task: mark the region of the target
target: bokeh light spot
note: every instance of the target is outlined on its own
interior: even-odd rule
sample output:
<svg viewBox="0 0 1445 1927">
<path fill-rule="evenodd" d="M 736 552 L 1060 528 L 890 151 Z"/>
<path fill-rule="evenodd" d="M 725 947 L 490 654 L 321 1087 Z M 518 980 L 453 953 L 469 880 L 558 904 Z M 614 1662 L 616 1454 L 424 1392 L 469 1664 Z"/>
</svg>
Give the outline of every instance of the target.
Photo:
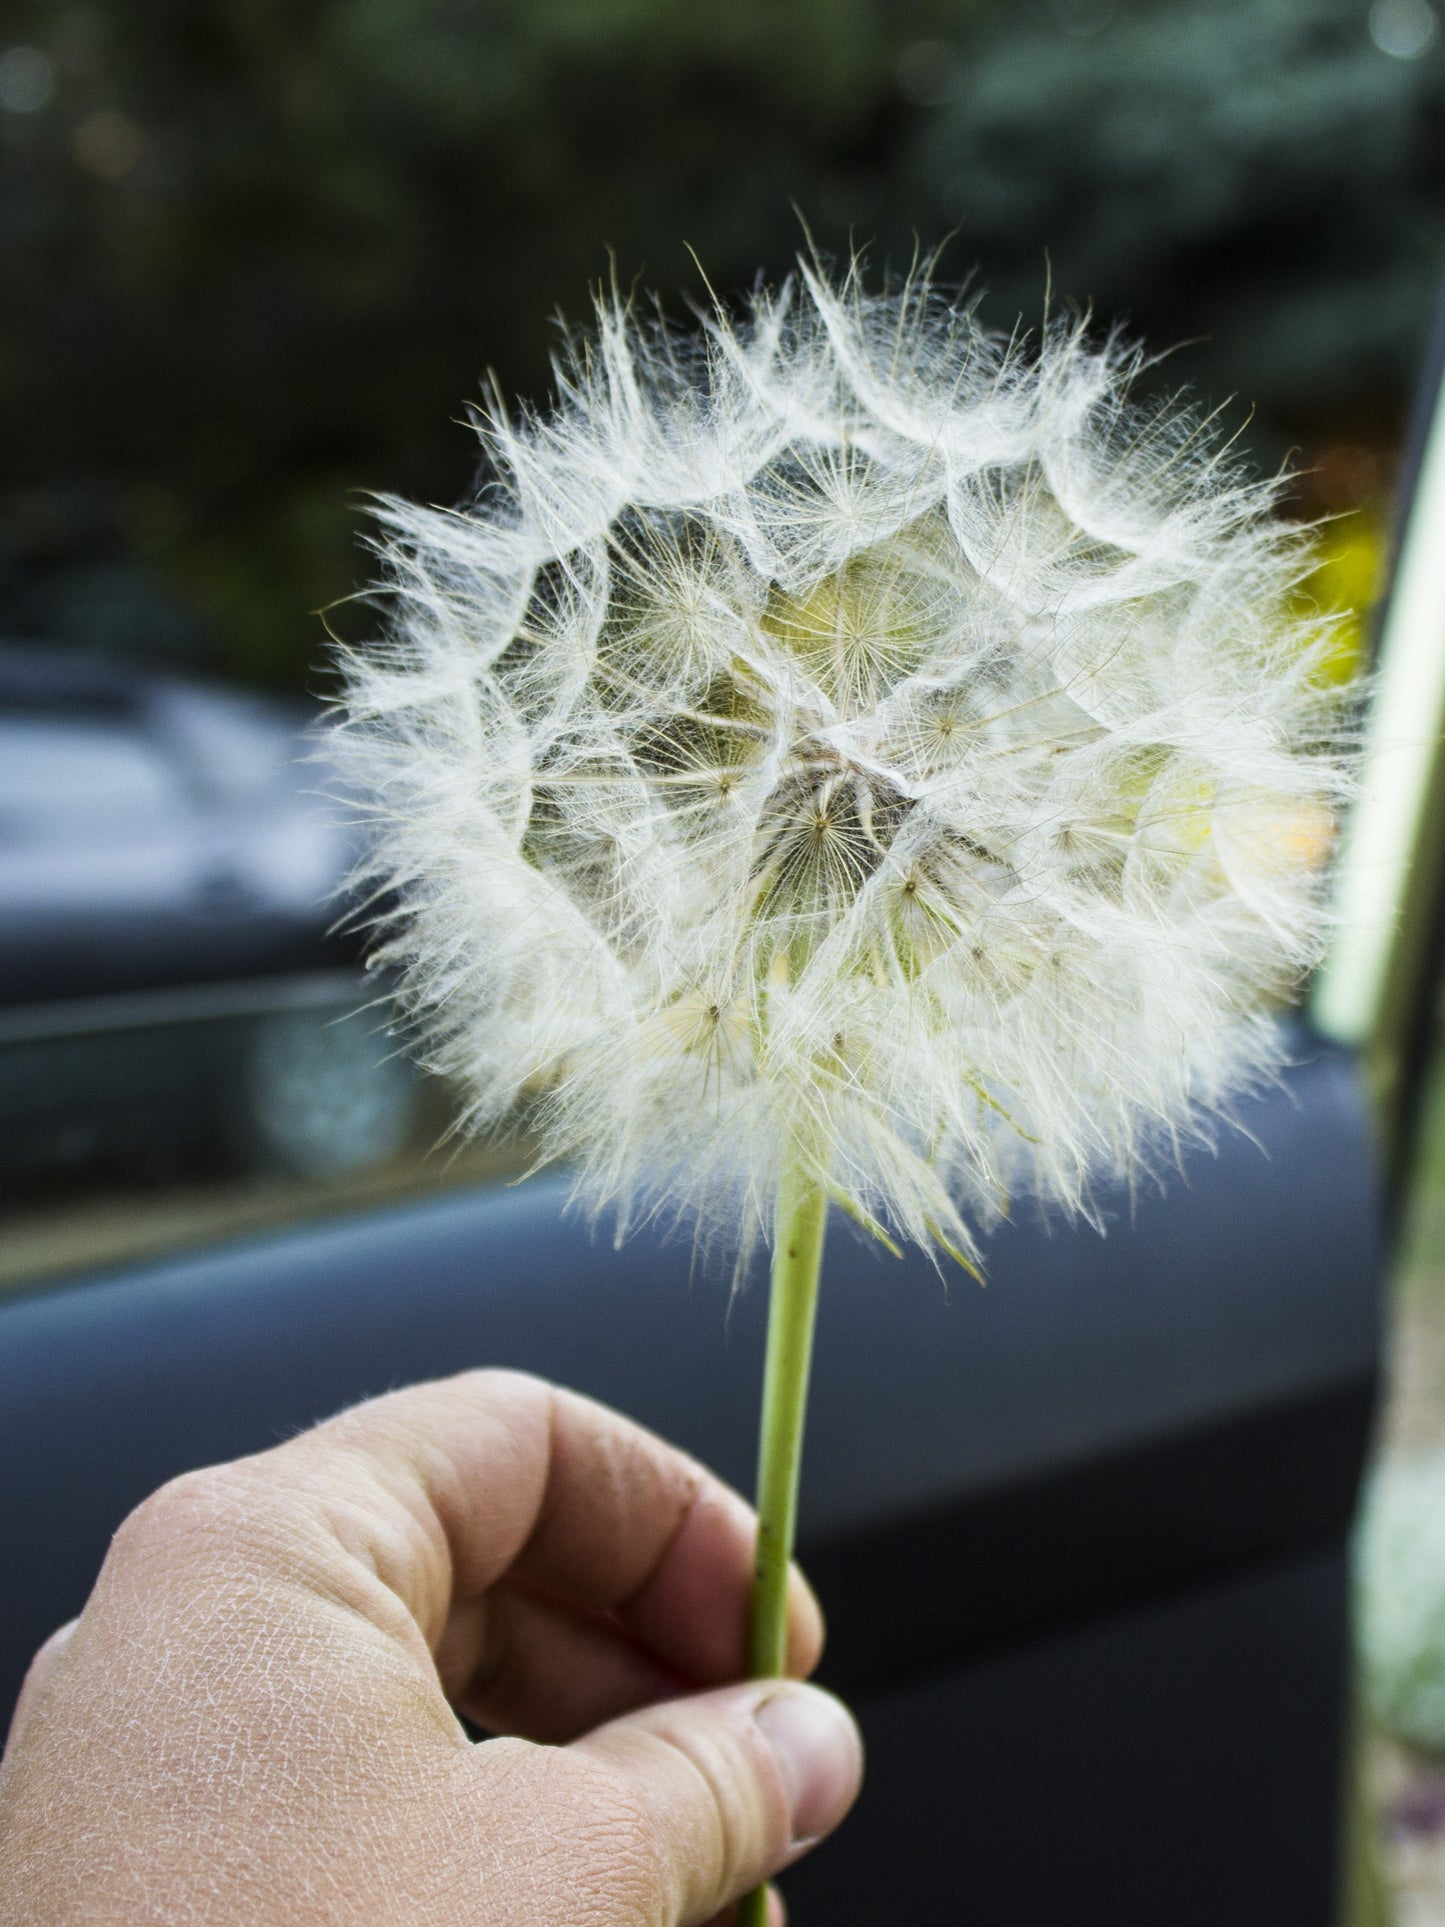
<svg viewBox="0 0 1445 1927">
<path fill-rule="evenodd" d="M 910 43 L 898 56 L 895 67 L 895 77 L 900 94 L 917 106 L 934 106 L 945 102 L 956 92 L 960 75 L 958 55 L 945 43 L 931 38 Z"/>
<path fill-rule="evenodd" d="M 0 53 L 0 108 L 15 114 L 35 114 L 48 106 L 55 92 L 55 74 L 53 62 L 45 52 L 33 46 L 17 45 Z"/>
<path fill-rule="evenodd" d="M 1427 0 L 1376 0 L 1369 14 L 1369 33 L 1375 45 L 1382 52 L 1396 59 L 1414 59 L 1425 53 L 1437 37 L 1439 24 L 1435 11 Z"/>
<path fill-rule="evenodd" d="M 79 124 L 73 138 L 73 151 L 77 163 L 88 172 L 105 181 L 119 180 L 132 171 L 139 160 L 144 146 L 143 134 L 134 122 L 119 112 L 109 109 L 97 111 Z"/>
</svg>

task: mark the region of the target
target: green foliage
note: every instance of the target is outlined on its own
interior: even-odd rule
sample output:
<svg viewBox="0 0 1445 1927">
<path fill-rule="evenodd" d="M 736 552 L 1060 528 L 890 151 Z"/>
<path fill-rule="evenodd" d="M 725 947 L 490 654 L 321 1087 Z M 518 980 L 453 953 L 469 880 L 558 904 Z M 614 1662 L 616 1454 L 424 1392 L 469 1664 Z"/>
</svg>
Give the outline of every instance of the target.
<svg viewBox="0 0 1445 1927">
<path fill-rule="evenodd" d="M 871 0 L 740 0 L 708 9 L 637 0 L 108 0 L 96 7 L 25 7 L 7 36 L 50 55 L 57 85 L 44 112 L 1 114 L 13 203 L 0 254 L 0 396 L 11 493 L 1 512 L 12 555 L 28 566 L 48 556 L 31 535 L 36 501 L 84 476 L 108 538 L 161 574 L 214 625 L 229 661 L 256 674 L 297 676 L 323 640 L 302 613 L 346 591 L 365 563 L 337 539 L 337 514 L 357 518 L 347 488 L 394 487 L 449 499 L 465 487 L 475 451 L 453 422 L 492 364 L 508 387 L 543 389 L 555 309 L 581 315 L 612 250 L 624 279 L 642 267 L 661 286 L 702 288 L 684 245 L 694 244 L 719 287 L 747 283 L 759 265 L 784 266 L 799 236 L 791 201 L 813 208 L 827 157 L 863 142 L 892 92 L 893 57 L 925 12 Z M 94 541 L 96 516 L 57 546 Z M 321 489 L 333 491 L 336 516 L 317 510 Z"/>
<path fill-rule="evenodd" d="M 1195 343 L 1179 366 L 1218 396 L 1234 391 L 1265 406 L 1284 444 L 1321 415 L 1368 411 L 1406 383 L 1438 285 L 1445 174 L 1445 49 L 1436 14 L 1422 12 L 1424 41 L 1412 58 L 1389 52 L 1389 19 L 1356 0 L 1047 0 L 1024 12 L 996 0 L 954 42 L 947 95 L 929 116 L 900 172 L 932 225 L 958 224 L 963 250 L 981 256 L 1001 314 L 1039 310 L 1047 249 L 1056 293 L 1129 318 L 1154 344 Z"/>
<path fill-rule="evenodd" d="M 0 625 L 66 628 L 77 566 L 139 570 L 208 628 L 220 660 L 253 675 L 297 681 L 322 651 L 314 611 L 365 576 L 355 491 L 381 487 L 448 501 L 466 488 L 476 451 L 455 420 L 493 366 L 506 390 L 543 393 L 555 311 L 584 316 L 595 280 L 640 276 L 679 302 L 705 294 L 689 245 L 724 296 L 789 265 L 804 216 L 825 250 L 846 250 L 851 227 L 897 257 L 961 224 L 949 266 L 961 276 L 977 261 L 998 315 L 1040 313 L 1048 250 L 1056 292 L 1127 316 L 1157 342 L 1213 337 L 1172 365 L 1199 385 L 1260 401 L 1276 447 L 1342 408 L 1371 419 L 1397 400 L 1428 303 L 1445 182 L 1440 41 L 1416 61 L 1391 58 L 1372 43 L 1354 0 L 728 0 L 134 0 L 19 0 L 0 41 L 41 50 L 54 82 L 43 101 L 0 108 L 6 215 L 0 225 L 0 431 L 8 460 L 0 509 Z"/>
<path fill-rule="evenodd" d="M 1445 1754 L 1445 1453 L 1438 1451 L 1411 1459 L 1387 1460 L 1374 1474 L 1359 1524 L 1357 1555 L 1357 1609 L 1358 1637 L 1369 1707 L 1384 1728 L 1423 1750 Z"/>
</svg>

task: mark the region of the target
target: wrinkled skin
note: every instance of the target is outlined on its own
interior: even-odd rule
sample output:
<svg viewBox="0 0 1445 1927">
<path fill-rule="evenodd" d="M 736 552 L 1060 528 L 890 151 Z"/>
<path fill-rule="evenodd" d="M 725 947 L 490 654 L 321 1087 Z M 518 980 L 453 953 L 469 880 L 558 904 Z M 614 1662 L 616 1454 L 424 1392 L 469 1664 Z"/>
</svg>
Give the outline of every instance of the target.
<svg viewBox="0 0 1445 1927">
<path fill-rule="evenodd" d="M 855 1728 L 835 1700 L 801 1683 L 741 1684 L 754 1519 L 747 1505 L 693 1461 L 605 1408 L 518 1374 L 479 1372 L 371 1401 L 269 1453 L 180 1478 L 154 1495 L 121 1526 L 84 1614 L 42 1648 L 24 1687 L 0 1775 L 0 1915 L 13 1927 L 271 1927 L 680 1927 L 727 1918 L 731 1902 L 831 1830 L 852 1802 L 862 1769 Z M 821 1651 L 821 1617 L 807 1586 L 792 1576 L 788 1671 L 801 1680 Z M 503 1737 L 474 1745 L 455 1713 Z"/>
</svg>

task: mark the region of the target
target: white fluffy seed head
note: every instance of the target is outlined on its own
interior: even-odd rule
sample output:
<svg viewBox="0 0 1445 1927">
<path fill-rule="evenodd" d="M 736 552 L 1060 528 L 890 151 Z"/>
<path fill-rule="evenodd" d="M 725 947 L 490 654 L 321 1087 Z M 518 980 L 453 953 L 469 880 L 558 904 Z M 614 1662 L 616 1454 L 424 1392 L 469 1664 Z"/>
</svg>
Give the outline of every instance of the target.
<svg viewBox="0 0 1445 1927">
<path fill-rule="evenodd" d="M 856 1215 L 928 1245 L 972 1250 L 974 1231 L 1023 1193 L 1085 1209 L 1092 1177 L 1129 1175 L 1268 1065 L 1276 1048 L 1266 1011 L 1316 959 L 1323 924 L 1319 873 L 1345 780 L 1322 629 L 1291 612 L 1309 551 L 1196 415 L 1130 402 L 1139 354 L 1056 322 L 1033 347 L 991 335 L 920 276 L 878 294 L 803 266 L 796 280 L 685 336 L 613 299 L 561 365 L 551 413 L 479 418 L 489 469 L 475 499 L 456 511 L 383 503 L 387 638 L 343 659 L 348 688 L 333 751 L 373 811 L 371 878 L 392 906 L 377 959 L 396 966 L 434 1066 L 462 1083 L 474 1128 L 496 1128 L 529 1099 L 546 1154 L 576 1161 L 585 1190 L 628 1222 L 659 1206 L 750 1241 L 788 1160 L 802 1160 Z"/>
</svg>

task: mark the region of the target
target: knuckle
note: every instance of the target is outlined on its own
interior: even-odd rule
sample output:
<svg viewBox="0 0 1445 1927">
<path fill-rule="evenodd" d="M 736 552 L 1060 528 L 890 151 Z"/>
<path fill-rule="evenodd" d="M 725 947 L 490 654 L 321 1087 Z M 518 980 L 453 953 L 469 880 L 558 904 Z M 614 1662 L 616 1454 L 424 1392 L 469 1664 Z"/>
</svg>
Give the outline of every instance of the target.
<svg viewBox="0 0 1445 1927">
<path fill-rule="evenodd" d="M 677 1875 L 658 1814 L 625 1775 L 585 1762 L 582 1781 L 573 1790 L 578 1820 L 576 1843 L 587 1864 L 587 1882 L 598 1898 L 602 1920 L 672 1927 L 678 1916 Z"/>
<path fill-rule="evenodd" d="M 665 1737 L 665 1741 L 693 1779 L 700 1848 L 705 1845 L 709 1890 L 719 1896 L 736 1891 L 755 1871 L 764 1853 L 768 1831 L 756 1776 L 734 1742 L 725 1733 L 704 1729 Z"/>
<path fill-rule="evenodd" d="M 739 1735 L 723 1722 L 675 1721 L 664 1714 L 655 1726 L 635 1738 L 641 1754 L 616 1794 L 609 1822 L 615 1838 L 626 1847 L 629 1865 L 645 1878 L 648 1891 L 663 1898 L 661 1918 L 669 1922 L 704 1907 L 712 1911 L 756 1880 L 763 1867 L 781 1859 L 783 1841 L 775 1841 L 764 1789 Z"/>
<path fill-rule="evenodd" d="M 550 1748 L 505 1739 L 483 1748 L 489 1770 L 511 1780 L 510 1793 L 544 1822 L 529 1833 L 541 1864 L 533 1870 L 535 1891 L 548 1895 L 572 1927 L 676 1927 L 684 1901 L 664 1818 L 620 1762 L 572 1748 Z"/>
<path fill-rule="evenodd" d="M 513 1406 L 545 1406 L 554 1391 L 547 1381 L 536 1375 L 516 1368 L 495 1366 L 477 1366 L 468 1368 L 430 1387 L 411 1388 L 395 1396 L 405 1399 L 412 1397 L 419 1390 L 425 1392 L 442 1388 L 454 1395 L 460 1394 L 479 1405 L 503 1409 Z M 368 1409 L 364 1406 L 355 1409 L 362 1411 Z"/>
<path fill-rule="evenodd" d="M 229 1464 L 187 1472 L 165 1483 L 137 1506 L 122 1523 L 112 1541 L 111 1559 L 122 1561 L 152 1557 L 159 1549 L 171 1554 L 183 1547 L 223 1539 L 234 1542 L 240 1522 L 254 1512 L 252 1482 L 242 1465 Z"/>
</svg>

